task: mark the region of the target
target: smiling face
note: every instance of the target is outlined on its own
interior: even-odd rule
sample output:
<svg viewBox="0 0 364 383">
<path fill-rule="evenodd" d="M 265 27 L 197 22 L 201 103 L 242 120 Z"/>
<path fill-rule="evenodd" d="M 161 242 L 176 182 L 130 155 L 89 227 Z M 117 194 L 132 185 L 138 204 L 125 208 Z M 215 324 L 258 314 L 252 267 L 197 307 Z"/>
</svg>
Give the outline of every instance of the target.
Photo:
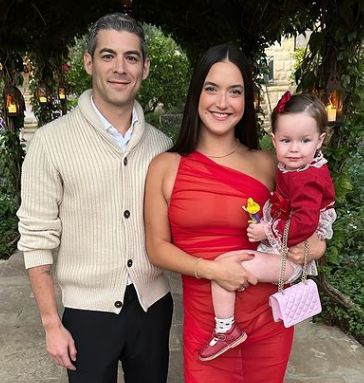
<svg viewBox="0 0 364 383">
<path fill-rule="evenodd" d="M 203 85 L 199 100 L 198 111 L 201 122 L 201 129 L 217 135 L 222 135 L 234 131 L 235 126 L 240 120 L 244 113 L 244 84 L 242 74 L 236 65 L 228 61 L 214 63 L 209 71 Z"/>
<path fill-rule="evenodd" d="M 143 80 L 148 76 L 149 70 L 149 60 L 143 60 L 140 38 L 131 32 L 111 30 L 100 30 L 97 35 L 97 45 L 92 57 L 89 52 L 84 54 L 84 63 L 86 72 L 92 76 L 93 100 L 100 110 L 115 107 L 124 107 L 131 108 Z"/>
<path fill-rule="evenodd" d="M 285 165 L 286 169 L 291 170 L 295 170 L 303 167 L 311 163 L 315 157 L 316 151 L 321 148 L 325 133 L 320 134 L 318 126 L 314 118 L 303 112 L 299 113 L 295 113 L 279 115 L 276 122 L 276 130 L 273 136 L 272 141 L 276 151 L 277 159 Z"/>
</svg>

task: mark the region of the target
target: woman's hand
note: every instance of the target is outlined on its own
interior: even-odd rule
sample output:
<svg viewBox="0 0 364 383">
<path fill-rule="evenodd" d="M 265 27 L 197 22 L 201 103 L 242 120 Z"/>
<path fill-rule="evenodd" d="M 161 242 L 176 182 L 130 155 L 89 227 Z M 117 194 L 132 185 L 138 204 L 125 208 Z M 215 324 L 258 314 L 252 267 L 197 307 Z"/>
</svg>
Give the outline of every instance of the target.
<svg viewBox="0 0 364 383">
<path fill-rule="evenodd" d="M 310 262 L 312 260 L 316 260 L 320 258 L 324 255 L 326 248 L 326 241 L 319 239 L 315 233 L 308 239 L 309 247 L 309 253 L 307 257 L 307 262 Z M 304 242 L 299 244 L 290 248 L 289 247 L 288 259 L 295 263 L 300 264 L 304 264 Z"/>
<path fill-rule="evenodd" d="M 247 250 L 238 250 L 225 253 L 216 258 L 214 262 L 217 264 L 216 275 L 213 279 L 217 282 L 220 286 L 229 291 L 234 291 L 242 288 L 243 287 L 247 287 L 251 284 L 255 285 L 257 281 L 256 277 L 250 273 L 242 266 L 242 262 L 248 260 L 252 259 L 254 257 L 254 253 L 251 254 L 247 253 Z"/>
</svg>

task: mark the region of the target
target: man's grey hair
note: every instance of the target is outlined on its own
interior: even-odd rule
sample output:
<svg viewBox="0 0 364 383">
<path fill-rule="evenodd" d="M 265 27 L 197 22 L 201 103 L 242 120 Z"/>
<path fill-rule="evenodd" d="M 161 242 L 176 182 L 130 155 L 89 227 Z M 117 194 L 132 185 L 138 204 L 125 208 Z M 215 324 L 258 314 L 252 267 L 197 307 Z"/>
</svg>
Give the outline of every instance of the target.
<svg viewBox="0 0 364 383">
<path fill-rule="evenodd" d="M 146 50 L 145 37 L 143 28 L 135 19 L 130 16 L 126 14 L 118 13 L 112 13 L 104 16 L 97 20 L 91 27 L 88 35 L 86 41 L 86 50 L 92 57 L 96 49 L 97 39 L 97 35 L 100 30 L 115 30 L 120 32 L 125 31 L 134 34 L 140 38 L 140 43 L 143 59 L 145 59 L 146 55 Z"/>
</svg>

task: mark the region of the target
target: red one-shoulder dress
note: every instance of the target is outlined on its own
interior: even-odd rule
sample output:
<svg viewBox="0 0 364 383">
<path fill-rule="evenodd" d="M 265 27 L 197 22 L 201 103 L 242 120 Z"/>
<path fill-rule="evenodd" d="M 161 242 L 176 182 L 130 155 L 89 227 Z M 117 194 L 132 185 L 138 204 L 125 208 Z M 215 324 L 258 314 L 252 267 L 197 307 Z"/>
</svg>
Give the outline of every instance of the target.
<svg viewBox="0 0 364 383">
<path fill-rule="evenodd" d="M 248 339 L 239 346 L 211 361 L 201 362 L 198 358 L 198 352 L 210 337 L 214 328 L 214 315 L 212 303 L 210 281 L 187 276 L 183 276 L 183 300 L 184 316 L 183 339 L 185 383 L 283 383 L 293 337 L 293 328 L 285 329 L 282 324 L 273 321 L 267 298 L 278 289 L 274 284 L 262 283 L 248 287 L 244 292 L 236 294 L 235 319 L 248 334 Z M 241 249 L 256 249 L 256 244 L 249 243 L 246 233 L 249 218 L 242 208 L 248 197 L 253 197 L 262 207 L 270 195 L 268 188 L 252 177 L 236 170 L 216 163 L 202 154 L 196 151 L 186 156 L 182 156 L 180 162 L 170 201 L 169 214 L 173 243 L 184 251 L 191 255 L 211 260 L 224 252 Z"/>
</svg>

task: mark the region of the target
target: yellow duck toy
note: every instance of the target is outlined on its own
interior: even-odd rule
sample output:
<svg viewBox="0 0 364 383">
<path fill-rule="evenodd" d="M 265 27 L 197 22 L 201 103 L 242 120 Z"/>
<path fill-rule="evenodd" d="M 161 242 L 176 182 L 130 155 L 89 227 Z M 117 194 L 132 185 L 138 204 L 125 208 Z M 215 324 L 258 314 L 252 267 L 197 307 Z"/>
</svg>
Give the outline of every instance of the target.
<svg viewBox="0 0 364 383">
<path fill-rule="evenodd" d="M 242 208 L 245 211 L 249 214 L 250 218 L 249 224 L 250 223 L 259 223 L 260 219 L 259 213 L 261 209 L 260 205 L 255 201 L 254 200 L 254 199 L 250 197 L 247 199 L 246 206 L 243 205 Z"/>
</svg>

